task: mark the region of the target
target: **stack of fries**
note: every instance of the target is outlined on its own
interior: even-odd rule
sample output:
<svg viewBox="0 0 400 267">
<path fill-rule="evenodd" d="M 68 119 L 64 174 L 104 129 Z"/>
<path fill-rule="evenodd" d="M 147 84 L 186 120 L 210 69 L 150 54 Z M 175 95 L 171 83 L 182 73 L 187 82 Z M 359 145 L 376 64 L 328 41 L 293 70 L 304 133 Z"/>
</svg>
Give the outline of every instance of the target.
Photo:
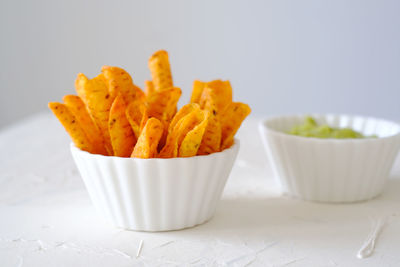
<svg viewBox="0 0 400 267">
<path fill-rule="evenodd" d="M 77 148 L 91 153 L 109 156 L 144 158 L 163 158 L 188 157 L 218 152 L 230 147 L 234 141 L 234 137 L 242 122 L 252 110 L 247 104 L 232 101 L 232 89 L 229 81 L 216 80 L 209 82 L 194 81 L 192 94 L 190 102 L 177 111 L 177 104 L 181 94 L 181 89 L 174 86 L 167 52 L 162 50 L 153 54 L 149 60 L 149 67 L 153 81 L 145 81 L 145 93 L 133 83 L 131 76 L 124 70 L 118 67 L 102 66 L 101 74 L 90 80 L 83 73 L 78 74 L 75 84 L 77 95 L 68 95 L 63 98 L 64 103 L 50 102 L 49 107 L 65 128 Z"/>
</svg>

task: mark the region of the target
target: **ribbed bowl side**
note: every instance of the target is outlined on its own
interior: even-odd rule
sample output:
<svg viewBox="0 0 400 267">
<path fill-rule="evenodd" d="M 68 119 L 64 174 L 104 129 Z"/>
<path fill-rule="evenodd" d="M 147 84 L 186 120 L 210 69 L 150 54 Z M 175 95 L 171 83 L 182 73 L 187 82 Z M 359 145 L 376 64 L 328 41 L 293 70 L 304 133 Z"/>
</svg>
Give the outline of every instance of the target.
<svg viewBox="0 0 400 267">
<path fill-rule="evenodd" d="M 161 159 L 141 159 L 110 157 L 90 154 L 82 151 L 71 145 L 72 155 L 80 172 L 91 199 L 96 209 L 118 227 L 135 230 L 150 231 L 164 231 L 181 229 L 194 226 L 205 222 L 213 216 L 224 187 L 231 170 L 239 149 L 239 143 L 236 139 L 235 145 L 225 151 L 204 156 L 199 156 L 187 158 Z"/>
<path fill-rule="evenodd" d="M 98 212 L 102 214 L 109 220 L 113 217 L 111 213 L 111 209 L 108 207 L 109 203 L 107 196 L 104 192 L 104 187 L 101 182 L 103 180 L 99 177 L 102 175 L 99 171 L 97 162 L 87 160 L 87 155 L 78 152 L 80 151 L 71 145 L 71 149 L 74 160 L 80 173 L 88 192 L 93 204 Z"/>
<path fill-rule="evenodd" d="M 274 172 L 277 177 L 283 193 L 307 200 L 325 202 L 352 202 L 370 199 L 380 194 L 383 190 L 393 163 L 397 155 L 400 145 L 400 127 L 396 124 L 381 120 L 356 117 L 329 115 L 325 117 L 316 115 L 318 120 L 337 127 L 349 127 L 368 135 L 376 134 L 385 136 L 382 138 L 376 138 L 344 140 L 305 138 L 281 133 L 290 129 L 293 125 L 301 123 L 301 116 L 277 118 L 260 124 L 260 132 L 270 161 Z"/>
</svg>

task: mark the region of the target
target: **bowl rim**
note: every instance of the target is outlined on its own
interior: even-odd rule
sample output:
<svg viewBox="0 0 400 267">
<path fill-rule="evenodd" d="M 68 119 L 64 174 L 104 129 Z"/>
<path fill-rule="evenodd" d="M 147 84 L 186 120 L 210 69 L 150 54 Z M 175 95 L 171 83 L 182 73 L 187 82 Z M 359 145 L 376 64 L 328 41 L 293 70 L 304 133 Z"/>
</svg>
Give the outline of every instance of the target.
<svg viewBox="0 0 400 267">
<path fill-rule="evenodd" d="M 259 129 L 262 133 L 269 132 L 283 137 L 296 139 L 299 140 L 305 140 L 313 142 L 339 143 L 354 142 L 360 143 L 361 142 L 378 142 L 384 140 L 400 137 L 400 124 L 391 120 L 383 119 L 371 116 L 353 115 L 348 114 L 332 113 L 296 113 L 298 114 L 293 114 L 275 115 L 266 117 L 258 121 Z M 345 138 L 341 139 L 337 138 L 328 138 L 308 137 L 300 136 L 287 133 L 276 130 L 266 125 L 266 122 L 273 120 L 285 118 L 297 118 L 301 117 L 305 118 L 307 116 L 314 116 L 325 117 L 329 116 L 344 117 L 359 118 L 365 120 L 374 120 L 392 124 L 398 127 L 399 131 L 395 134 L 383 137 L 371 138 Z"/>
<path fill-rule="evenodd" d="M 111 156 L 107 156 L 99 154 L 95 154 L 82 150 L 75 146 L 74 142 L 70 142 L 70 149 L 72 153 L 80 153 L 88 157 L 100 158 L 109 159 L 130 160 L 139 161 L 146 161 L 146 162 L 159 160 L 164 161 L 185 160 L 199 158 L 204 158 L 209 157 L 207 158 L 218 157 L 219 155 L 231 153 L 229 152 L 236 150 L 240 149 L 240 143 L 239 139 L 235 138 L 234 137 L 234 142 L 232 146 L 221 151 L 208 154 L 209 155 L 198 155 L 189 157 L 185 157 L 163 158 L 141 158 L 127 157 Z"/>
</svg>

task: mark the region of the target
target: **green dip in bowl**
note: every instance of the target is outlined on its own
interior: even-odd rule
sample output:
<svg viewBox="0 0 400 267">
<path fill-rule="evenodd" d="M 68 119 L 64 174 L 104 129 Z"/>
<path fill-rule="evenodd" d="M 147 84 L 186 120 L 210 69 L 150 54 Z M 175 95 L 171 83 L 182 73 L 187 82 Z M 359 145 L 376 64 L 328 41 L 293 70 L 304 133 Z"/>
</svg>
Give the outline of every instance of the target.
<svg viewBox="0 0 400 267">
<path fill-rule="evenodd" d="M 303 124 L 299 125 L 295 125 L 288 133 L 294 135 L 306 137 L 324 138 L 343 139 L 367 138 L 376 138 L 376 136 L 365 136 L 362 134 L 349 128 L 337 128 L 331 127 L 326 124 L 318 125 L 314 118 L 310 116 L 306 116 Z"/>
</svg>

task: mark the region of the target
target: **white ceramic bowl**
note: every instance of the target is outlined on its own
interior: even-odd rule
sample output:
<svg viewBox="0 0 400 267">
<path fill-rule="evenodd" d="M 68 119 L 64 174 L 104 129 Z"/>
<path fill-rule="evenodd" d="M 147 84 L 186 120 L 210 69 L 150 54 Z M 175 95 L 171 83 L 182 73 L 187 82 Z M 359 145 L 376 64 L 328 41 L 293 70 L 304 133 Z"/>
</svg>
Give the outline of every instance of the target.
<svg viewBox="0 0 400 267">
<path fill-rule="evenodd" d="M 367 136 L 375 135 L 379 138 L 355 139 L 325 139 L 295 136 L 286 133 L 295 125 L 303 124 L 306 115 L 284 116 L 274 117 L 260 121 L 259 128 L 274 173 L 283 192 L 290 196 L 312 201 L 327 202 L 352 202 L 370 199 L 377 196 L 382 192 L 392 166 L 400 148 L 400 124 L 384 120 L 357 116 L 339 115 L 310 115 L 315 118 L 318 124 L 327 124 L 334 127 L 349 127 Z"/>
<path fill-rule="evenodd" d="M 230 148 L 220 152 L 208 155 L 183 158 L 161 159 L 157 158 L 151 159 L 125 158 L 92 154 L 81 150 L 71 144 L 71 152 L 88 191 L 95 208 L 116 226 L 126 229 L 145 231 L 161 231 L 176 230 L 194 226 L 205 222 L 213 216 L 218 202 L 221 196 L 239 149 L 239 141 L 235 139 L 235 144 Z"/>
</svg>

